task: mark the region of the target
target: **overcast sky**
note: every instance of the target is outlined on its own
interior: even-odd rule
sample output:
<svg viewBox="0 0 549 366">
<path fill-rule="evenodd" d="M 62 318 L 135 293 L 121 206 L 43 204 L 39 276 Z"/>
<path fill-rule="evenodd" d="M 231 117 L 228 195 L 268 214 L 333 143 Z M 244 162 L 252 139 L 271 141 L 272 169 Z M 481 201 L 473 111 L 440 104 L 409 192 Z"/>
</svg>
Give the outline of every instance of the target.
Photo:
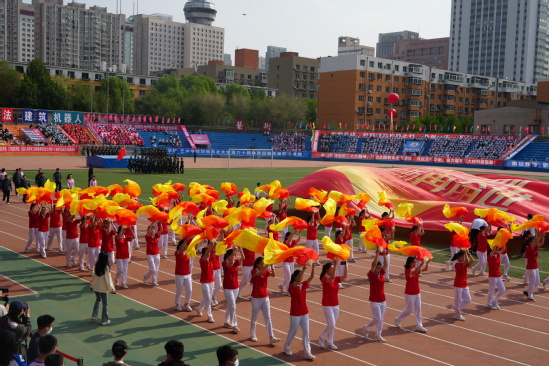
<svg viewBox="0 0 549 366">
<path fill-rule="evenodd" d="M 315 58 L 337 54 L 337 37 L 342 36 L 359 37 L 362 45 L 375 47 L 379 33 L 394 32 L 404 30 L 417 31 L 422 38 L 449 37 L 451 0 L 270 0 L 214 0 L 218 13 L 213 25 L 225 28 L 225 53 L 231 53 L 234 63 L 234 49 L 239 48 L 258 49 L 260 56 L 264 56 L 268 45 L 285 47 L 290 51 L 299 52 L 300 56 Z M 137 12 L 137 2 L 140 14 L 160 13 L 172 15 L 174 21 L 185 22 L 183 7 L 186 0 L 119 0 L 122 5 L 122 12 L 128 16 L 134 13 L 134 3 Z M 117 0 L 79 0 L 88 7 L 93 5 L 106 6 L 109 12 L 116 13 Z M 71 0 L 65 0 L 65 4 Z"/>
</svg>

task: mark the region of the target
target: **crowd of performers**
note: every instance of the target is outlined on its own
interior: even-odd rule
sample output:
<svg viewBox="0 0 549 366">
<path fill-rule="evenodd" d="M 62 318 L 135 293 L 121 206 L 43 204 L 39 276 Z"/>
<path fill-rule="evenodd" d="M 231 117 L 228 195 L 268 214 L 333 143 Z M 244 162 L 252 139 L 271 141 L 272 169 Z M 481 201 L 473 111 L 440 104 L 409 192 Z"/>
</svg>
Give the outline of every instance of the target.
<svg viewBox="0 0 549 366">
<path fill-rule="evenodd" d="M 160 183 L 153 186 L 150 206 L 139 203 L 141 189 L 137 183 L 126 179 L 124 186 L 76 188 L 55 192 L 55 184 L 48 181 L 43 188 L 18 188 L 31 204 L 29 212 L 29 235 L 25 253 L 36 240 L 36 249 L 44 259 L 56 238 L 59 251 L 66 254 L 66 267 L 78 266 L 81 271 L 92 271 L 92 289 L 97 293 L 92 318 L 98 318 L 99 304 L 103 303 L 101 325 L 109 324 L 106 293 L 127 288 L 128 267 L 133 251 L 145 243 L 149 269 L 142 281 L 157 287 L 160 261 L 168 258 L 169 241 L 175 246 L 175 310 L 207 315 L 208 322 L 213 323 L 212 307 L 216 307 L 222 290 L 226 301 L 225 327 L 240 332 L 237 320 L 237 297 L 251 302 L 252 309 L 250 341 L 258 342 L 256 327 L 260 312 L 263 316 L 270 344 L 277 343 L 271 322 L 268 284 L 275 276 L 275 267 L 282 270 L 284 280 L 278 284 L 280 292 L 290 297 L 290 323 L 284 347 L 285 354 L 292 355 L 291 342 L 301 327 L 305 359 L 313 360 L 309 337 L 309 313 L 306 297 L 311 282 L 318 273 L 322 287 L 322 305 L 327 325 L 318 340 L 322 348 L 338 350 L 334 336 L 340 309 L 338 293 L 347 278 L 347 263 L 353 263 L 353 232 L 356 227 L 360 237 L 357 250 L 363 253 L 371 250 L 375 255 L 367 276 L 370 284 L 370 301 L 372 320 L 364 326 L 364 337 L 384 344 L 382 331 L 386 306 L 385 283 L 390 283 L 390 252 L 407 255 L 405 266 L 405 307 L 393 322 L 398 329 L 409 315 L 414 314 L 416 331 L 426 333 L 422 320 L 419 278 L 428 270 L 432 254 L 420 244 L 424 232 L 422 220 L 412 215 L 413 203 L 402 203 L 395 207 L 381 191 L 377 204 L 385 211 L 378 220 L 366 209 L 371 197 L 364 193 L 351 195 L 309 188 L 309 199 L 295 198 L 295 210 L 306 212 L 307 219 L 287 215 L 291 204 L 288 191 L 277 181 L 264 185 L 258 184 L 253 194 L 246 188 L 240 192 L 233 183 L 222 183 L 219 189 L 193 182 L 187 187 L 181 183 Z M 521 232 L 524 240 L 523 251 L 526 260 L 525 293 L 528 301 L 535 301 L 534 292 L 540 282 L 537 257 L 549 226 L 541 215 L 529 216 L 528 221 L 519 226 L 504 212 L 493 208 L 475 210 L 476 218 L 469 229 L 460 223 L 468 213 L 466 208 L 445 205 L 443 212 L 446 217 L 455 220 L 444 225 L 451 233 L 451 258 L 446 263 L 448 270 L 454 270 L 455 318 L 464 322 L 462 311 L 471 301 L 467 280 L 469 267 L 474 275 L 489 275 L 489 287 L 486 305 L 491 310 L 500 309 L 498 301 L 505 292 L 504 280 L 508 280 L 509 261 L 506 244 L 513 236 L 512 232 Z M 195 309 L 191 308 L 193 262 L 198 258 L 202 299 Z M 411 223 L 410 244 L 394 240 L 395 215 Z M 137 216 L 147 214 L 149 222 L 144 238 L 137 238 Z M 256 218 L 265 218 L 265 227 L 257 228 Z M 324 236 L 319 243 L 319 225 L 324 226 Z M 108 270 L 115 265 L 116 273 L 113 281 Z M 473 268 L 472 251 L 476 251 L 478 261 Z M 321 265 L 320 243 L 326 255 Z M 278 199 L 278 211 L 273 211 Z M 220 191 L 226 195 L 220 200 Z"/>
</svg>

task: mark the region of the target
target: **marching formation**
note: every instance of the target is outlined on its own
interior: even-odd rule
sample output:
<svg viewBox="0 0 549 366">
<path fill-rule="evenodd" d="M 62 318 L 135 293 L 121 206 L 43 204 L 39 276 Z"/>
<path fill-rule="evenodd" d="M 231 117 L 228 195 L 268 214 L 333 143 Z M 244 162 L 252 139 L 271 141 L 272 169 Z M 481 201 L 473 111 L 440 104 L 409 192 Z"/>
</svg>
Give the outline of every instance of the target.
<svg viewBox="0 0 549 366">
<path fill-rule="evenodd" d="M 133 251 L 145 243 L 148 268 L 142 283 L 157 286 L 161 259 L 167 259 L 170 241 L 175 247 L 175 309 L 207 317 L 208 322 L 215 323 L 212 309 L 218 305 L 222 291 L 226 302 L 225 327 L 240 333 L 237 318 L 237 298 L 251 302 L 250 341 L 258 342 L 257 322 L 261 313 L 271 345 L 282 341 L 274 335 L 271 319 L 268 283 L 278 269 L 283 273 L 283 281 L 277 285 L 281 293 L 290 297 L 289 306 L 290 323 L 284 347 L 285 355 L 292 355 L 292 341 L 301 327 L 304 359 L 313 360 L 310 342 L 307 292 L 318 271 L 322 292 L 322 305 L 327 325 L 318 338 L 320 346 L 329 350 L 338 350 L 334 336 L 340 309 L 338 295 L 348 277 L 347 263 L 354 263 L 354 230 L 359 234 L 358 252 L 374 252 L 374 258 L 367 276 L 370 286 L 371 321 L 363 327 L 364 337 L 385 344 L 382 332 L 386 308 L 385 283 L 391 283 L 391 251 L 406 256 L 404 275 L 406 283 L 404 291 L 405 307 L 393 322 L 398 329 L 410 314 L 414 314 L 416 332 L 424 333 L 429 331 L 423 326 L 420 279 L 428 269 L 433 255 L 420 244 L 424 232 L 421 218 L 412 216 L 413 203 L 401 203 L 395 207 L 384 192 L 379 192 L 379 200 L 375 203 L 367 193 L 348 195 L 335 191 L 328 192 L 311 187 L 306 198 L 295 198 L 293 207 L 307 219 L 288 215 L 291 204 L 289 191 L 277 181 L 264 185 L 258 184 L 253 193 L 246 187 L 240 192 L 234 183 L 222 183 L 218 190 L 211 186 L 192 182 L 188 187 L 181 183 L 160 183 L 153 186 L 150 206 L 139 203 L 142 190 L 137 183 L 126 179 L 125 185 L 95 186 L 57 191 L 55 183 L 47 181 L 43 187 L 17 188 L 29 204 L 29 237 L 24 250 L 28 253 L 34 241 L 37 252 L 45 259 L 55 240 L 59 251 L 65 254 L 67 267 L 77 266 L 81 271 L 90 271 L 92 278 L 90 288 L 97 295 L 91 318 L 97 319 L 102 304 L 101 325 L 109 324 L 107 293 L 127 288 L 128 270 Z M 466 208 L 445 206 L 443 213 L 447 218 L 456 220 L 445 225 L 451 234 L 450 246 L 451 256 L 446 269 L 455 271 L 453 312 L 457 320 L 465 321 L 462 311 L 471 301 L 467 280 L 470 267 L 472 275 L 488 275 L 489 287 L 486 305 L 489 310 L 501 309 L 498 301 L 505 292 L 504 280 L 508 280 L 509 261 L 506 244 L 514 232 L 521 232 L 526 263 L 525 283 L 529 287 L 524 293 L 528 301 L 535 301 L 534 292 L 540 281 L 537 256 L 549 226 L 541 215 L 531 216 L 523 225 L 515 225 L 515 219 L 499 209 L 475 209 L 477 217 L 468 229 L 461 222 L 469 213 Z M 191 308 L 192 276 L 194 268 L 199 269 L 202 298 L 197 308 Z M 395 240 L 395 217 L 401 217 L 411 226 L 409 243 Z M 139 238 L 137 224 L 138 215 L 146 215 L 149 222 L 144 237 Z M 382 207 L 384 212 L 377 219 L 368 211 L 367 205 Z M 319 240 L 319 225 L 324 225 L 325 236 Z M 266 227 L 259 227 L 257 218 L 266 220 Z M 114 281 L 109 271 L 116 265 Z M 472 252 L 476 252 L 478 261 L 475 266 Z"/>
</svg>

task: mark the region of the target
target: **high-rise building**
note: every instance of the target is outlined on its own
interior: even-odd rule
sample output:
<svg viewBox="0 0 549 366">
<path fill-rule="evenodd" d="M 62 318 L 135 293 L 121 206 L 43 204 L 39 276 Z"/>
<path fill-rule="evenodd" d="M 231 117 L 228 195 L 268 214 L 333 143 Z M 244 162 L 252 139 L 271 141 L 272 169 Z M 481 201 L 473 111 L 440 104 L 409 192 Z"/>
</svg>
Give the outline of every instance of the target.
<svg viewBox="0 0 549 366">
<path fill-rule="evenodd" d="M 447 70 L 448 66 L 449 37 L 444 38 L 428 39 L 415 39 L 405 40 L 394 44 L 394 53 L 389 55 L 384 55 L 383 57 L 388 59 L 411 62 L 420 64 L 436 68 Z"/>
<path fill-rule="evenodd" d="M 265 57 L 259 56 L 258 61 L 258 68 L 261 70 L 266 71 L 266 61 Z"/>
<path fill-rule="evenodd" d="M 419 33 L 415 32 L 407 31 L 399 31 L 401 32 L 384 33 L 380 33 L 378 37 L 378 42 L 376 45 L 376 57 L 382 57 L 386 55 L 393 54 L 394 50 L 393 47 L 395 43 L 410 39 L 415 39 L 419 38 Z"/>
<path fill-rule="evenodd" d="M 269 88 L 277 89 L 279 93 L 284 93 L 288 95 L 303 98 L 316 99 L 318 75 L 319 60 L 310 58 L 301 57 L 295 52 L 283 52 L 279 57 L 271 58 L 268 73 L 268 84 Z"/>
<path fill-rule="evenodd" d="M 0 60 L 12 62 L 30 61 L 34 56 L 34 42 L 33 38 L 34 24 L 34 14 L 32 5 L 25 3 L 21 0 L 0 0 Z"/>
<path fill-rule="evenodd" d="M 231 54 L 224 54 L 223 57 L 223 64 L 227 66 L 232 66 L 232 58 Z"/>
<path fill-rule="evenodd" d="M 134 67 L 133 69 L 134 37 L 134 29 L 133 16 L 131 16 L 126 20 L 124 32 L 123 47 L 123 61 L 126 66 L 127 73 L 133 73 Z"/>
<path fill-rule="evenodd" d="M 269 61 L 271 58 L 280 57 L 280 53 L 287 52 L 287 49 L 283 47 L 273 46 L 267 46 L 267 49 L 265 57 L 266 68 L 268 71 L 269 65 Z"/>
<path fill-rule="evenodd" d="M 235 49 L 235 67 L 253 68 L 258 69 L 258 62 L 259 54 L 258 50 L 244 49 Z"/>
<path fill-rule="evenodd" d="M 355 37 L 343 36 L 338 37 L 338 55 L 353 54 L 360 54 L 370 56 L 374 56 L 375 51 L 374 47 L 365 46 L 360 44 L 360 39 Z"/>
<path fill-rule="evenodd" d="M 200 24 L 210 26 L 215 19 L 217 12 L 216 8 L 214 4 L 205 0 L 189 0 L 184 7 L 184 11 L 186 20 L 190 23 Z"/>
<path fill-rule="evenodd" d="M 450 46 L 450 70 L 531 83 L 540 79 L 549 77 L 549 55 L 548 44 L 549 38 L 548 31 L 549 13 L 547 0 L 496 1 L 490 0 L 453 0 L 451 11 Z"/>
<path fill-rule="evenodd" d="M 41 59 L 44 64 L 65 67 L 95 70 L 106 67 L 116 69 L 123 64 L 123 46 L 125 18 L 124 14 L 116 14 L 108 13 L 106 8 L 94 6 L 86 9 L 84 4 L 71 2 L 63 6 L 63 0 L 33 0 L 35 11 L 35 28 L 34 36 L 35 56 Z"/>
<path fill-rule="evenodd" d="M 29 62 L 34 59 L 34 28 L 35 24 L 34 22 L 35 18 L 33 5 L 21 2 L 23 0 L 19 0 L 18 19 L 18 35 L 17 62 Z"/>
</svg>

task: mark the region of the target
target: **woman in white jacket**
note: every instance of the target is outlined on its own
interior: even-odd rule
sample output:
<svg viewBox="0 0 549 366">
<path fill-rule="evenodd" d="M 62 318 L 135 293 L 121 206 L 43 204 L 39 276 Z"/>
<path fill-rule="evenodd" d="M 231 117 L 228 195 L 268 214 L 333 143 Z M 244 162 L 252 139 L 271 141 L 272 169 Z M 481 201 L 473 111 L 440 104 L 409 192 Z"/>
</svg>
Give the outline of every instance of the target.
<svg viewBox="0 0 549 366">
<path fill-rule="evenodd" d="M 108 316 L 108 305 L 107 296 L 108 292 L 115 294 L 115 288 L 110 273 L 110 269 L 108 263 L 108 254 L 105 252 L 101 252 L 98 257 L 92 276 L 93 278 L 90 286 L 90 290 L 95 291 L 96 299 L 93 309 L 92 316 L 92 320 L 96 320 L 98 316 L 99 306 L 102 302 L 102 316 L 101 325 L 106 325 L 110 323 Z"/>
</svg>

